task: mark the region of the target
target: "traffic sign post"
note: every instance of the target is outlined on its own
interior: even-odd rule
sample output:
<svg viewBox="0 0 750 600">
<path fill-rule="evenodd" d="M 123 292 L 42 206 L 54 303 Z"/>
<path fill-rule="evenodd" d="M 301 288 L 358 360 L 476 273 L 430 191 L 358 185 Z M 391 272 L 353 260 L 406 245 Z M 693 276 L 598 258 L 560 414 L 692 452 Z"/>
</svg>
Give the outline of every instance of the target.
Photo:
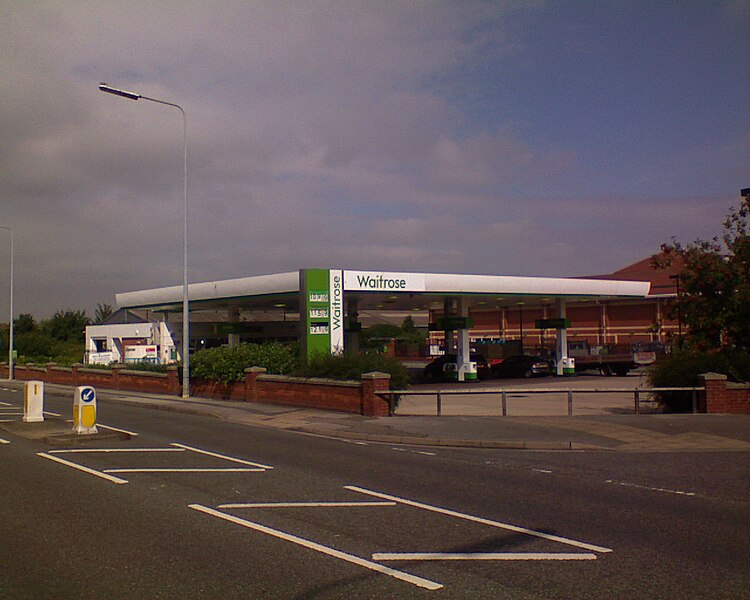
<svg viewBox="0 0 750 600">
<path fill-rule="evenodd" d="M 76 434 L 94 434 L 98 432 L 96 425 L 97 408 L 95 387 L 87 386 L 80 386 L 75 389 L 73 412 L 73 429 Z"/>
<path fill-rule="evenodd" d="M 44 422 L 43 410 L 44 383 L 41 381 L 28 381 L 25 383 L 24 396 L 24 409 L 23 422 Z"/>
</svg>

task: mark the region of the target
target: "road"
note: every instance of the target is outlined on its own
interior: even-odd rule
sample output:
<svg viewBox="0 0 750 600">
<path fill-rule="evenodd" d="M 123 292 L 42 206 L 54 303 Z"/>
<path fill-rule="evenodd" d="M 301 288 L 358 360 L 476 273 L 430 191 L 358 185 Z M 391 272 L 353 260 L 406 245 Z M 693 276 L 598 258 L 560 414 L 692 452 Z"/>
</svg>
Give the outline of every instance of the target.
<svg viewBox="0 0 750 600">
<path fill-rule="evenodd" d="M 750 598 L 750 504 L 748 492 L 749 452 L 693 453 L 542 452 L 412 447 L 348 442 L 102 402 L 99 407 L 99 423 L 138 434 L 127 440 L 94 440 L 79 446 L 56 445 L 0 430 L 0 598 L 686 598 Z M 0 420 L 17 420 L 22 394 L 0 389 Z M 48 392 L 45 409 L 70 419 L 72 399 Z"/>
</svg>

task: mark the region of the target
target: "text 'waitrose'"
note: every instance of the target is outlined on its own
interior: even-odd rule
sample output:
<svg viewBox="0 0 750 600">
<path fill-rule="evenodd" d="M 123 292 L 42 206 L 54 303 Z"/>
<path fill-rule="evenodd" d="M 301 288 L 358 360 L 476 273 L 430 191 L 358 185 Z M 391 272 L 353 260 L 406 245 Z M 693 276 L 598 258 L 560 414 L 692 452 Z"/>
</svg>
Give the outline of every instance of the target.
<svg viewBox="0 0 750 600">
<path fill-rule="evenodd" d="M 393 279 L 385 278 L 382 276 L 375 277 L 358 275 L 357 280 L 360 287 L 372 289 L 406 289 L 406 279 Z"/>
</svg>

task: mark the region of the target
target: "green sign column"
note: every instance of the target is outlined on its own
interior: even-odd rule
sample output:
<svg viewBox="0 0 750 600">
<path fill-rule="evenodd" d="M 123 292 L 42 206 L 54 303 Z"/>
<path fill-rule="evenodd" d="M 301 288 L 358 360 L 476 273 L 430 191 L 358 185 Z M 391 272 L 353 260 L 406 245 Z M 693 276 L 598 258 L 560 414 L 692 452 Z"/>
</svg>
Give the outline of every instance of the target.
<svg viewBox="0 0 750 600">
<path fill-rule="evenodd" d="M 318 269 L 302 269 L 300 273 L 300 345 L 301 359 L 306 362 L 313 356 L 320 353 L 333 354 L 342 352 L 344 341 L 343 274 L 341 270 Z"/>
</svg>

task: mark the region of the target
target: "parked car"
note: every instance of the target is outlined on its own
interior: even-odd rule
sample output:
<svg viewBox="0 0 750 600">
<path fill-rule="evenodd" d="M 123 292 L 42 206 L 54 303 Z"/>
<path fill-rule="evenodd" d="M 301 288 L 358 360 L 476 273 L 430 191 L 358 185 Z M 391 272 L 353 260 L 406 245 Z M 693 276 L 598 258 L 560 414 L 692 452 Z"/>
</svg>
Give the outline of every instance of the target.
<svg viewBox="0 0 750 600">
<path fill-rule="evenodd" d="M 491 366 L 491 373 L 493 377 L 524 377 L 528 378 L 536 376 L 544 376 L 548 375 L 552 372 L 549 362 L 541 356 L 522 355 L 514 355 L 506 358 L 502 361 Z"/>
<path fill-rule="evenodd" d="M 425 366 L 423 372 L 424 378 L 429 381 L 441 381 L 455 379 L 454 373 L 457 360 L 457 354 L 447 354 L 437 358 Z M 485 379 L 489 377 L 490 373 L 489 364 L 483 355 L 471 352 L 469 361 L 477 363 L 477 375 L 479 379 Z"/>
</svg>

